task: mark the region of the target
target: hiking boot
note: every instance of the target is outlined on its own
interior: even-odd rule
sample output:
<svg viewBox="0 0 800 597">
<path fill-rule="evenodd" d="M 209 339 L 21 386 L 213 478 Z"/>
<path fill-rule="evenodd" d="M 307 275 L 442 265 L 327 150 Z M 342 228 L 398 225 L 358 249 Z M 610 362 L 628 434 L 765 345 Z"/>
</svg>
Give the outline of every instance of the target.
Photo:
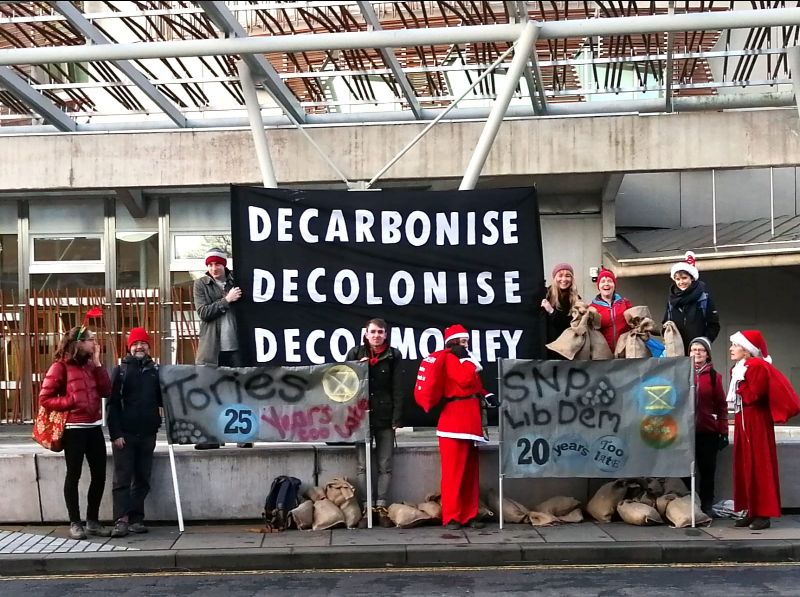
<svg viewBox="0 0 800 597">
<path fill-rule="evenodd" d="M 87 536 L 83 524 L 80 522 L 73 522 L 70 524 L 69 535 L 71 539 L 79 540 L 83 540 L 87 538 Z"/>
<path fill-rule="evenodd" d="M 770 527 L 771 523 L 769 518 L 754 517 L 749 527 L 752 530 L 764 530 Z"/>
<path fill-rule="evenodd" d="M 739 519 L 734 522 L 734 527 L 740 528 L 747 527 L 752 523 L 754 519 L 751 517 L 744 517 Z"/>
<path fill-rule="evenodd" d="M 136 534 L 141 534 L 149 532 L 149 529 L 141 522 L 136 522 L 129 525 L 129 531 Z"/>
<path fill-rule="evenodd" d="M 111 529 L 107 528 L 97 521 L 87 520 L 86 531 L 88 535 L 103 537 L 109 537 L 111 534 Z"/>
<path fill-rule="evenodd" d="M 452 520 L 446 524 L 445 527 L 448 530 L 457 530 L 461 529 L 462 525 L 459 522 Z"/>
<path fill-rule="evenodd" d="M 485 528 L 485 523 L 476 519 L 471 519 L 473 520 L 469 521 L 468 526 L 473 529 L 481 529 Z"/>
<path fill-rule="evenodd" d="M 123 520 L 118 520 L 115 524 L 113 529 L 111 533 L 111 537 L 119 538 L 127 536 L 129 532 L 129 526 L 127 522 Z"/>
</svg>

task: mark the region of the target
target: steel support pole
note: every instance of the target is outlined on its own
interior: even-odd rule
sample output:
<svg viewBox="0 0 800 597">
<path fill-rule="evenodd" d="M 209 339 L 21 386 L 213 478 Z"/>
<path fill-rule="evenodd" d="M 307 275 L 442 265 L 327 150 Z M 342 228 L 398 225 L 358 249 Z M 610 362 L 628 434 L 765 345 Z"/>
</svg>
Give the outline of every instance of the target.
<svg viewBox="0 0 800 597">
<path fill-rule="evenodd" d="M 474 189 L 480 174 L 507 110 L 512 96 L 518 84 L 528 60 L 530 53 L 536 42 L 538 31 L 537 24 L 531 21 L 527 23 L 515 45 L 514 57 L 506 77 L 504 84 L 497 97 L 475 148 L 458 190 L 469 190 Z"/>
<path fill-rule="evenodd" d="M 237 62 L 237 67 L 247 110 L 258 162 L 265 188 L 277 188 L 277 183 L 270 154 L 265 130 L 262 121 L 260 105 L 258 101 L 256 89 L 249 68 L 245 62 L 241 60 Z"/>
<path fill-rule="evenodd" d="M 786 49 L 786 54 L 787 64 L 791 72 L 791 78 L 795 104 L 798 109 L 798 113 L 800 113 L 800 47 L 796 46 L 793 46 Z"/>
</svg>

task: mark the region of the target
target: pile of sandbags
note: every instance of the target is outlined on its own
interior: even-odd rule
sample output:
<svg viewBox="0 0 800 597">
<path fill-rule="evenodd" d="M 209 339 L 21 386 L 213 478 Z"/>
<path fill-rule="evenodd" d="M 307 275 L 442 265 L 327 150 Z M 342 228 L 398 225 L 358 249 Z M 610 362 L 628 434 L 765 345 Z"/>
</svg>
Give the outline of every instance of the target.
<svg viewBox="0 0 800 597">
<path fill-rule="evenodd" d="M 593 307 L 589 307 L 585 303 L 577 301 L 570 311 L 571 324 L 556 340 L 546 345 L 551 350 L 561 355 L 568 360 L 605 360 L 612 359 L 613 355 L 603 335 L 599 330 L 600 324 L 600 315 Z"/>
<path fill-rule="evenodd" d="M 440 525 L 442 522 L 442 512 L 440 495 L 437 493 L 432 493 L 427 495 L 423 501 L 416 504 L 408 502 L 396 503 L 389 506 L 388 511 L 388 517 L 397 527 L 404 528 L 410 528 L 423 525 Z"/>
<path fill-rule="evenodd" d="M 556 496 L 536 505 L 533 509 L 529 509 L 522 504 L 508 497 L 504 497 L 501 505 L 498 495 L 491 489 L 487 495 L 488 508 L 502 514 L 504 523 L 528 523 L 534 526 L 548 526 L 565 523 L 574 523 L 581 522 L 583 518 L 580 502 L 573 497 L 561 496 Z"/>
<path fill-rule="evenodd" d="M 319 487 L 311 487 L 306 493 L 307 499 L 290 513 L 298 529 L 324 530 L 344 525 L 348 528 L 356 528 L 363 516 L 356 494 L 355 488 L 343 477 L 334 477 L 325 485 L 324 489 Z"/>
</svg>

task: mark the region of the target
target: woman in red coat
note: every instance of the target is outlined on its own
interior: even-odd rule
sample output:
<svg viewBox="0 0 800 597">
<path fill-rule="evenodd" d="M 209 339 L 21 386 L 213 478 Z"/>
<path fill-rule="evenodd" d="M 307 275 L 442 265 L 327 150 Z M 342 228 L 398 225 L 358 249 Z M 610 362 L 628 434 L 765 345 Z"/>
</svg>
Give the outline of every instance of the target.
<svg viewBox="0 0 800 597">
<path fill-rule="evenodd" d="M 100 350 L 96 342 L 94 333 L 82 327 L 74 327 L 64 336 L 55 355 L 55 361 L 47 371 L 39 396 L 39 403 L 50 410 L 68 412 L 63 441 L 66 469 L 64 495 L 70 522 L 70 536 L 74 539 L 85 539 L 87 534 L 99 536 L 109 536 L 111 531 L 99 523 L 99 510 L 105 484 L 106 462 L 106 446 L 102 428 L 101 399 L 111 395 L 110 377 L 100 361 Z M 86 528 L 81 521 L 78 488 L 84 457 L 88 462 L 91 478 L 88 494 Z"/>
<path fill-rule="evenodd" d="M 754 530 L 762 530 L 770 527 L 770 517 L 779 517 L 781 513 L 779 473 L 774 428 L 774 422 L 782 423 L 800 411 L 797 395 L 786 378 L 772 365 L 763 336 L 758 330 L 745 330 L 731 335 L 730 356 L 736 362 L 731 373 L 731 382 L 728 394 L 728 402 L 733 404 L 735 416 L 734 453 L 734 506 L 737 511 L 747 510 L 746 516 L 735 523 L 738 528 L 748 526 Z"/>
<path fill-rule="evenodd" d="M 597 310 L 601 318 L 600 329 L 613 354 L 619 337 L 630 329 L 624 317 L 624 312 L 633 306 L 631 302 L 616 292 L 616 277 L 610 270 L 601 269 L 598 275 L 597 282 L 599 292 L 590 305 Z"/>
<path fill-rule="evenodd" d="M 445 329 L 444 373 L 445 377 L 443 405 L 437 428 L 439 441 L 441 465 L 441 499 L 443 524 L 449 529 L 457 529 L 464 525 L 482 529 L 483 523 L 476 520 L 479 503 L 479 454 L 477 445 L 488 441 L 483 432 L 481 418 L 481 400 L 486 399 L 491 405 L 496 406 L 495 396 L 486 391 L 478 374 L 482 368 L 469 352 L 469 334 L 463 326 L 456 324 Z"/>
</svg>

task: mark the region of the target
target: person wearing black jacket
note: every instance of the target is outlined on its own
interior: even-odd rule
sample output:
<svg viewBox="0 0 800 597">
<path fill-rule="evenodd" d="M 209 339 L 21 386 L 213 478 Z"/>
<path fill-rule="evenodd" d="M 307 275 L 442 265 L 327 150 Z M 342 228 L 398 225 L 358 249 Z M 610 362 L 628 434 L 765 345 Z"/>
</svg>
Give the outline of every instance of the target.
<svg viewBox="0 0 800 597">
<path fill-rule="evenodd" d="M 684 354 L 688 356 L 691 340 L 698 337 L 706 337 L 712 344 L 720 332 L 719 315 L 706 285 L 699 278 L 699 274 L 694 253 L 687 251 L 684 260 L 673 265 L 671 269 L 671 277 L 674 283 L 670 289 L 667 306 L 662 322 L 673 321 L 681 335 L 684 346 Z"/>
<path fill-rule="evenodd" d="M 571 317 L 570 312 L 575 303 L 581 299 L 577 291 L 573 267 L 568 263 L 557 263 L 552 270 L 552 278 L 550 286 L 547 288 L 545 298 L 541 301 L 540 306 L 545 315 L 545 340 L 547 344 L 556 340 L 571 325 Z M 547 354 L 549 359 L 563 359 L 564 357 L 557 353 L 548 349 Z"/>
<path fill-rule="evenodd" d="M 112 374 L 112 391 L 108 407 L 108 425 L 113 454 L 114 466 L 112 498 L 115 524 L 111 537 L 124 537 L 130 532 L 145 533 L 148 529 L 144 524 L 144 503 L 150 489 L 150 479 L 157 432 L 161 424 L 162 397 L 158 376 L 158 366 L 150 356 L 151 339 L 144 328 L 133 328 L 128 335 L 127 344 L 129 352 Z"/>
<path fill-rule="evenodd" d="M 372 319 L 367 322 L 363 343 L 351 349 L 346 356 L 347 361 L 364 361 L 369 363 L 369 400 L 371 437 L 375 440 L 378 473 L 376 499 L 375 504 L 376 508 L 384 508 L 388 506 L 388 497 L 392 474 L 392 462 L 396 428 L 402 427 L 402 403 L 403 399 L 400 367 L 401 355 L 397 349 L 390 346 L 388 338 L 389 329 L 385 319 Z M 362 502 L 366 496 L 366 449 L 361 443 L 357 448 L 358 456 L 357 479 Z"/>
</svg>

